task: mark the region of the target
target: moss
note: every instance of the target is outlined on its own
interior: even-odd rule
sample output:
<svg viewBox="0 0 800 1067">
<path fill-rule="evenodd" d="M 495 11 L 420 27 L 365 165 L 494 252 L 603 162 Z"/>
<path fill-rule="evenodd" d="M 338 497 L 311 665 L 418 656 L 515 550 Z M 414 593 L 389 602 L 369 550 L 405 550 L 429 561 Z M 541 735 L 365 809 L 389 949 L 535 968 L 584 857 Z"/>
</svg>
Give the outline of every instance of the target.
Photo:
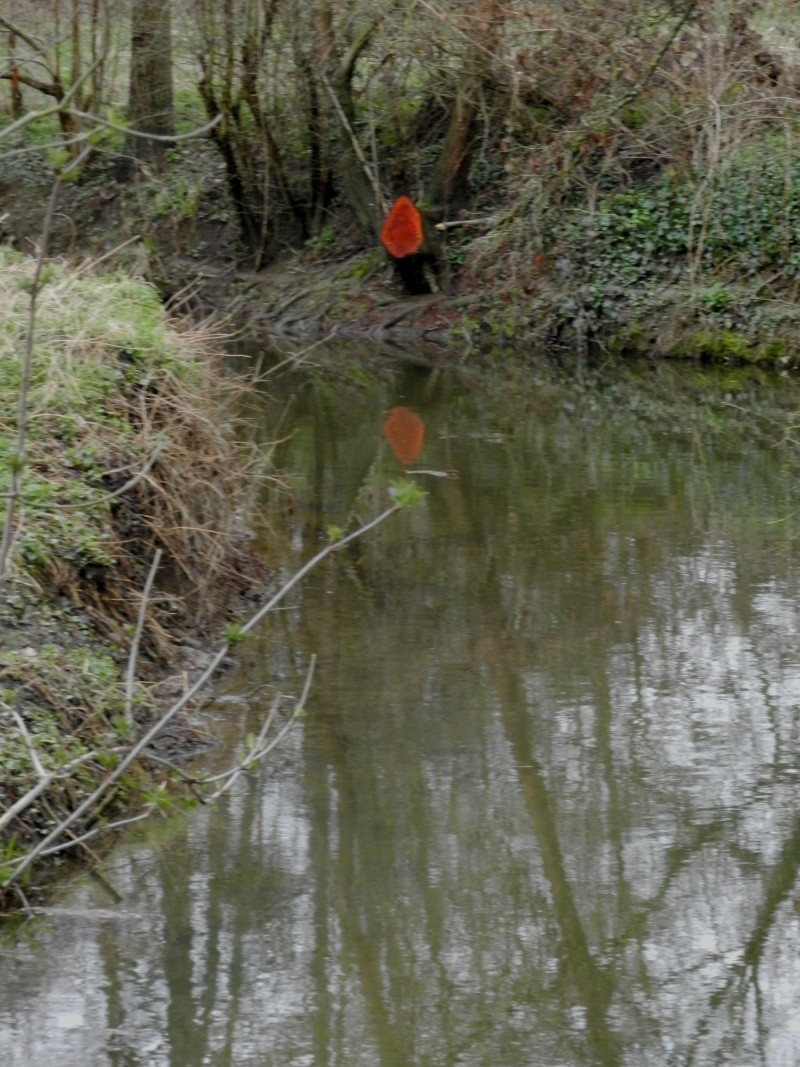
<svg viewBox="0 0 800 1067">
<path fill-rule="evenodd" d="M 786 340 L 782 338 L 774 338 L 770 340 L 762 343 L 757 346 L 752 356 L 752 361 L 770 365 L 779 365 L 786 359 L 788 352 L 788 348 Z"/>
<path fill-rule="evenodd" d="M 361 280 L 369 277 L 387 261 L 383 251 L 379 249 L 367 254 L 354 265 L 348 269 L 347 276 L 352 279 Z"/>
<path fill-rule="evenodd" d="M 618 328 L 612 335 L 610 339 L 610 347 L 612 351 L 619 355 L 642 352 L 649 347 L 648 334 L 643 324 L 638 321 L 633 321 Z"/>
<path fill-rule="evenodd" d="M 648 120 L 648 113 L 644 108 L 640 107 L 631 106 L 622 110 L 619 117 L 621 122 L 630 129 L 637 130 L 645 126 Z"/>
<path fill-rule="evenodd" d="M 696 332 L 676 346 L 675 354 L 685 358 L 698 358 L 716 362 L 724 362 L 732 360 L 751 361 L 751 342 L 742 334 L 732 330 L 709 331 L 705 330 Z"/>
<path fill-rule="evenodd" d="M 782 338 L 773 338 L 765 342 L 756 342 L 742 333 L 733 330 L 703 331 L 696 332 L 681 340 L 669 354 L 679 358 L 701 359 L 716 363 L 729 362 L 738 362 L 772 366 L 783 365 L 787 357 L 788 347 L 786 340 Z"/>
</svg>

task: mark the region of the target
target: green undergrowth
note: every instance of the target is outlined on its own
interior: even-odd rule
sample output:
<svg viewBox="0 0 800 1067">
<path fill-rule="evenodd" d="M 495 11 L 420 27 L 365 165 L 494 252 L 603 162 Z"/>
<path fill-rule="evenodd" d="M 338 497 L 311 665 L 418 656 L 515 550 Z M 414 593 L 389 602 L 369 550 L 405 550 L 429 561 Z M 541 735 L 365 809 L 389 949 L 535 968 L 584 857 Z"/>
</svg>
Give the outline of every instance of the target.
<svg viewBox="0 0 800 1067">
<path fill-rule="evenodd" d="M 800 159 L 789 147 L 790 134 L 769 129 L 728 154 L 714 169 L 666 167 L 625 187 L 599 188 L 589 202 L 581 190 L 565 196 L 534 178 L 521 192 L 516 205 L 500 225 L 459 247 L 460 291 L 485 293 L 454 327 L 454 338 L 465 328 L 478 341 L 507 341 L 526 335 L 546 344 L 599 345 L 613 352 L 629 351 L 724 362 L 741 361 L 785 366 L 798 364 L 800 315 L 800 254 L 796 240 L 800 227 Z"/>
<path fill-rule="evenodd" d="M 573 232 L 589 241 L 587 258 L 592 264 L 591 275 L 600 280 L 616 279 L 630 285 L 641 283 L 671 265 L 691 266 L 699 272 L 726 270 L 738 278 L 759 277 L 763 271 L 778 269 L 788 279 L 800 278 L 800 253 L 795 244 L 800 221 L 800 160 L 765 145 L 763 154 L 750 151 L 730 161 L 724 170 L 716 174 L 665 174 L 638 188 L 605 196 L 593 215 L 580 215 L 573 224 Z"/>
<path fill-rule="evenodd" d="M 631 190 L 603 196 L 593 214 L 575 212 L 564 241 L 577 273 L 578 306 L 592 330 L 616 323 L 644 322 L 651 314 L 678 312 L 685 328 L 666 332 L 673 346 L 669 354 L 722 361 L 773 362 L 796 360 L 797 344 L 790 345 L 798 322 L 797 291 L 800 278 L 800 258 L 795 239 L 800 227 L 800 162 L 783 147 L 766 139 L 760 152 L 751 144 L 716 174 L 664 174 Z"/>
<path fill-rule="evenodd" d="M 150 689 L 184 637 L 217 634 L 236 595 L 247 593 L 263 576 L 240 529 L 242 512 L 248 508 L 255 473 L 248 450 L 236 443 L 231 426 L 239 387 L 222 374 L 212 331 L 171 323 L 154 288 L 129 277 L 74 270 L 55 262 L 46 264 L 37 306 L 23 457 L 17 450 L 20 398 L 34 265 L 33 259 L 0 247 L 0 489 L 4 515 L 14 469 L 20 473 L 8 574 L 0 586 L 0 812 L 7 810 L 34 787 L 43 772 L 53 778 L 47 789 L 0 833 L 0 876 L 64 811 L 73 809 L 116 761 L 121 747 L 150 719 L 156 703 Z M 126 710 L 126 670 L 147 574 L 157 550 L 163 557 L 145 617 L 132 706 Z M 128 775 L 119 785 L 107 810 L 124 807 L 138 779 Z"/>
</svg>

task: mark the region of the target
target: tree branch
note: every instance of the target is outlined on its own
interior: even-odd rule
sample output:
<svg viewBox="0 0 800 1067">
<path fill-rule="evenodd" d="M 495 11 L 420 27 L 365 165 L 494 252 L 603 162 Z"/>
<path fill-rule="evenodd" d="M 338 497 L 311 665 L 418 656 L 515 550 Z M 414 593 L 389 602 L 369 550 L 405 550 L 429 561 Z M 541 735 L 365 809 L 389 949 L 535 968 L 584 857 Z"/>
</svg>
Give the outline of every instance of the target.
<svg viewBox="0 0 800 1067">
<path fill-rule="evenodd" d="M 185 692 L 131 748 L 119 763 L 87 797 L 24 856 L 0 884 L 0 889 L 6 889 L 17 882 L 39 856 L 50 852 L 58 839 L 75 823 L 90 812 L 166 726 L 212 678 L 230 651 L 233 642 L 229 639 L 225 641 L 207 666 Z M 372 530 L 402 508 L 403 504 L 397 502 L 345 537 L 326 546 L 297 571 L 239 630 L 240 637 L 248 633 L 315 567 L 330 555 Z"/>
<path fill-rule="evenodd" d="M 10 551 L 12 542 L 16 507 L 20 492 L 21 476 L 25 461 L 27 437 L 28 405 L 33 358 L 37 300 L 41 285 L 42 274 L 54 216 L 61 185 L 60 174 L 54 182 L 48 204 L 30 292 L 28 320 L 22 363 L 22 372 L 19 398 L 17 432 L 15 448 L 10 461 L 10 489 L 8 494 L 5 519 L 0 546 L 0 583 L 7 577 Z"/>
<path fill-rule="evenodd" d="M 125 720 L 128 726 L 133 726 L 133 699 L 135 683 L 135 676 L 140 642 L 145 622 L 148 602 L 154 579 L 162 557 L 162 551 L 159 547 L 155 552 L 149 573 L 142 593 L 136 628 L 130 651 L 126 679 L 125 712 Z"/>
</svg>

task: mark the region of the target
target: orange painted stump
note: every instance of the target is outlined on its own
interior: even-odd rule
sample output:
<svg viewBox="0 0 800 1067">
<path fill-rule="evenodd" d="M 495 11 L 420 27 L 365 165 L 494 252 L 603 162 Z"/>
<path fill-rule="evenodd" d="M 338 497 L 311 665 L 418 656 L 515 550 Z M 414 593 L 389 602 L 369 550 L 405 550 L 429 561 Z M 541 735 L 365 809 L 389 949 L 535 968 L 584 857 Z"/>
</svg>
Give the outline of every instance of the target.
<svg viewBox="0 0 800 1067">
<path fill-rule="evenodd" d="M 422 450 L 424 442 L 425 425 L 421 417 L 409 408 L 401 406 L 396 406 L 391 409 L 384 425 L 384 434 L 395 456 L 400 463 L 407 466 L 415 460 Z"/>
<path fill-rule="evenodd" d="M 401 259 L 420 252 L 425 242 L 423 219 L 419 211 L 408 197 L 402 196 L 396 200 L 387 217 L 380 235 L 381 242 L 392 257 L 396 259 Z"/>
</svg>

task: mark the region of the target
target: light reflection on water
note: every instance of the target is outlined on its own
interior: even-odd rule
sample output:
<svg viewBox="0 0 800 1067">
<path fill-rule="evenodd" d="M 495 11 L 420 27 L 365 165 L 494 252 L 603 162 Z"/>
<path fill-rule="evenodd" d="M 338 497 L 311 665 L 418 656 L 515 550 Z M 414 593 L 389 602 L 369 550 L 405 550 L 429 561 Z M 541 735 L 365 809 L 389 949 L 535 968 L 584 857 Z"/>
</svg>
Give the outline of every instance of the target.
<svg viewBox="0 0 800 1067">
<path fill-rule="evenodd" d="M 634 388 L 605 413 L 598 398 L 566 414 L 555 386 L 498 398 L 461 392 L 448 379 L 409 375 L 336 390 L 306 385 L 296 406 L 294 433 L 278 460 L 296 475 L 296 500 L 270 502 L 277 524 L 288 521 L 286 574 L 318 548 L 327 525 L 374 514 L 399 466 L 382 439 L 382 423 L 393 404 L 408 405 L 427 420 L 422 466 L 459 472 L 453 480 L 426 479 L 427 501 L 317 572 L 250 646 L 232 685 L 241 691 L 269 680 L 296 690 L 310 652 L 320 657 L 309 716 L 287 741 L 269 772 L 245 783 L 217 806 L 131 839 L 112 854 L 105 873 L 122 903 L 91 881 L 79 885 L 63 906 L 102 910 L 93 917 L 50 918 L 0 959 L 0 1040 L 4 1065 L 299 1065 L 340 1067 L 425 1065 L 758 1064 L 782 1067 L 800 1063 L 800 675 L 798 569 L 791 496 L 794 480 L 773 449 L 688 433 L 630 413 L 644 402 Z"/>
</svg>

